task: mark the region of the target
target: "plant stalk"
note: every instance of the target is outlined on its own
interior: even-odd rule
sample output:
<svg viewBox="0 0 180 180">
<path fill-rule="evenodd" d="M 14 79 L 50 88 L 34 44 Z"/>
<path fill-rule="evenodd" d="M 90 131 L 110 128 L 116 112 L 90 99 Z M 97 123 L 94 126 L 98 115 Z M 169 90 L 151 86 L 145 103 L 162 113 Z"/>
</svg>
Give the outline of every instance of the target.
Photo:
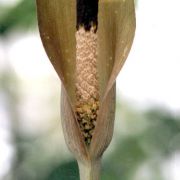
<svg viewBox="0 0 180 180">
<path fill-rule="evenodd" d="M 79 161 L 78 162 L 80 176 L 80 180 L 100 180 L 101 163 L 101 159 L 99 159 L 95 161 L 91 161 L 91 163 L 85 164 Z"/>
</svg>

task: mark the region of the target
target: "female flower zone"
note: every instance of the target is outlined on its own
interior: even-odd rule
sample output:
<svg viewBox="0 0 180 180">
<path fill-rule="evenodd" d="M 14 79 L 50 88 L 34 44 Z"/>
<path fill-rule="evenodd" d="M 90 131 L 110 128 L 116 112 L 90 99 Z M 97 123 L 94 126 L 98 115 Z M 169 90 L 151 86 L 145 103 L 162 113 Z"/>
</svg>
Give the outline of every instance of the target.
<svg viewBox="0 0 180 180">
<path fill-rule="evenodd" d="M 124 63 L 130 51 L 134 36 L 135 30 L 135 12 L 133 0 L 37 0 L 37 10 L 40 35 L 46 52 L 62 83 L 61 110 L 61 117 L 64 135 L 67 145 L 77 160 L 79 167 L 81 180 L 98 180 L 100 175 L 100 164 L 103 153 L 109 144 L 112 138 L 115 112 L 115 90 L 116 78 Z"/>
</svg>

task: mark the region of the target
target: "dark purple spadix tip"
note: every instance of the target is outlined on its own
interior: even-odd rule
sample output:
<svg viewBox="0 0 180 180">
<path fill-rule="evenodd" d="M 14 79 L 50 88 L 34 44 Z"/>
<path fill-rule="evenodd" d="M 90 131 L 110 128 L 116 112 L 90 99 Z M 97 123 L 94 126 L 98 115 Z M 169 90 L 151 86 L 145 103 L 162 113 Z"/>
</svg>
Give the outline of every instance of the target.
<svg viewBox="0 0 180 180">
<path fill-rule="evenodd" d="M 89 31 L 93 25 L 94 28 L 95 26 L 95 31 L 97 30 L 98 22 L 98 1 L 100 0 L 76 0 L 77 4 L 76 6 L 77 8 L 77 26 L 76 24 L 77 31 L 81 25 L 82 26 L 84 27 L 86 31 Z"/>
</svg>

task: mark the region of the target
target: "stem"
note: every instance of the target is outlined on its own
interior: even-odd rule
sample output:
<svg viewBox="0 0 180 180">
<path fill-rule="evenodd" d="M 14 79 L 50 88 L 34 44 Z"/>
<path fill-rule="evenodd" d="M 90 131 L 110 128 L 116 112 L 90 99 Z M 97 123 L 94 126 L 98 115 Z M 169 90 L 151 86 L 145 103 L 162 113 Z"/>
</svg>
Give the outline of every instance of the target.
<svg viewBox="0 0 180 180">
<path fill-rule="evenodd" d="M 101 161 L 100 159 L 95 161 L 88 163 L 90 164 L 83 164 L 83 163 L 79 161 L 78 164 L 79 168 L 80 180 L 99 180 L 100 176 L 101 166 Z"/>
</svg>

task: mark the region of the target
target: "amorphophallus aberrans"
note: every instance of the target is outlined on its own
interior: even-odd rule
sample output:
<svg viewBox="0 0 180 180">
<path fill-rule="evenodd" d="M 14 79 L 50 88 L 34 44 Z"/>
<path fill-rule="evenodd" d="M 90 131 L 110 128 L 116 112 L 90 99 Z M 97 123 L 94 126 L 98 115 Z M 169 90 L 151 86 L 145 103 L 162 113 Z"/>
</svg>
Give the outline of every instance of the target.
<svg viewBox="0 0 180 180">
<path fill-rule="evenodd" d="M 108 146 L 112 138 L 115 112 L 115 94 L 116 78 L 124 63 L 130 51 L 134 36 L 135 30 L 135 15 L 134 0 L 36 0 L 37 4 L 38 23 L 42 41 L 47 54 L 62 83 L 61 98 L 61 117 L 63 130 L 67 146 L 74 155 L 78 162 L 81 180 L 98 180 L 100 175 L 100 164 L 103 153 Z"/>
</svg>

